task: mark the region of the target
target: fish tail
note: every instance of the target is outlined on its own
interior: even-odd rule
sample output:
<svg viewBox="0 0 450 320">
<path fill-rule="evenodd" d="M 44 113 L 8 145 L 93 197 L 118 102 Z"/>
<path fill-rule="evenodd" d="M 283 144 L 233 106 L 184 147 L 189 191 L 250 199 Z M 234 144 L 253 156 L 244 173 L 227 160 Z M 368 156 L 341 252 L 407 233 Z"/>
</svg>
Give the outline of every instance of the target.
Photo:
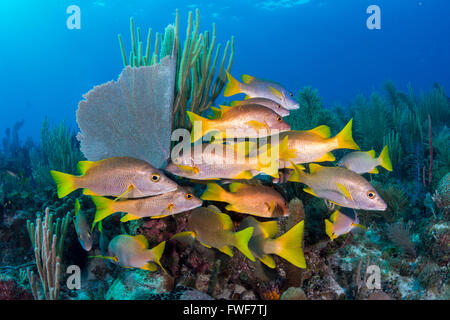
<svg viewBox="0 0 450 320">
<path fill-rule="evenodd" d="M 154 262 L 159 265 L 164 272 L 167 273 L 160 261 L 165 249 L 165 241 L 163 241 L 155 247 L 150 250 L 153 252 L 154 258 Z"/>
<path fill-rule="evenodd" d="M 306 268 L 306 264 L 303 252 L 302 245 L 304 225 L 304 221 L 301 221 L 284 234 L 278 238 L 274 240 L 276 244 L 274 253 L 288 261 L 292 264 L 300 268 Z"/>
<path fill-rule="evenodd" d="M 76 181 L 77 177 L 73 175 L 68 174 L 52 170 L 50 170 L 50 174 L 51 174 L 57 186 L 57 191 L 59 199 L 60 198 L 62 198 L 79 188 L 76 185 Z"/>
<path fill-rule="evenodd" d="M 95 214 L 94 223 L 95 224 L 109 216 L 115 212 L 113 207 L 114 203 L 114 201 L 110 199 L 104 197 L 96 196 L 91 196 L 92 199 L 97 209 Z"/>
<path fill-rule="evenodd" d="M 337 134 L 334 138 L 337 144 L 338 148 L 343 149 L 347 149 L 360 150 L 360 148 L 353 139 L 352 134 L 352 123 L 353 119 L 351 119 L 347 124 L 342 130 L 342 131 Z"/>
<path fill-rule="evenodd" d="M 334 239 L 333 232 L 333 224 L 330 220 L 326 219 L 325 220 L 325 229 L 326 233 L 332 241 Z"/>
<path fill-rule="evenodd" d="M 195 142 L 201 138 L 206 134 L 209 129 L 208 130 L 209 119 L 207 119 L 197 114 L 187 111 L 187 114 L 192 125 L 191 136 L 191 142 Z M 198 123 L 198 122 L 200 122 L 200 129 Z"/>
<path fill-rule="evenodd" d="M 386 145 L 383 149 L 379 156 L 379 162 L 382 167 L 389 171 L 391 171 L 393 170 L 391 160 L 389 155 L 388 146 Z"/>
<path fill-rule="evenodd" d="M 305 175 L 305 173 L 303 172 L 305 168 L 302 166 L 297 165 L 291 161 L 290 160 L 291 165 L 294 169 L 294 171 L 290 177 L 289 176 L 288 181 L 295 182 L 303 182 L 303 178 Z"/>
<path fill-rule="evenodd" d="M 249 227 L 241 231 L 235 233 L 235 241 L 234 246 L 240 251 L 249 259 L 252 261 L 256 261 L 253 255 L 248 247 L 248 243 L 253 233 L 253 227 Z"/>
<path fill-rule="evenodd" d="M 228 202 L 228 192 L 221 187 L 216 183 L 209 183 L 208 182 L 206 191 L 202 194 L 200 198 L 203 200 L 218 201 L 224 202 Z"/>
<path fill-rule="evenodd" d="M 228 82 L 226 87 L 225 87 L 223 95 L 226 97 L 233 96 L 233 95 L 241 93 L 241 86 L 240 82 L 233 77 L 231 75 L 228 71 L 226 72 L 227 76 Z"/>
</svg>

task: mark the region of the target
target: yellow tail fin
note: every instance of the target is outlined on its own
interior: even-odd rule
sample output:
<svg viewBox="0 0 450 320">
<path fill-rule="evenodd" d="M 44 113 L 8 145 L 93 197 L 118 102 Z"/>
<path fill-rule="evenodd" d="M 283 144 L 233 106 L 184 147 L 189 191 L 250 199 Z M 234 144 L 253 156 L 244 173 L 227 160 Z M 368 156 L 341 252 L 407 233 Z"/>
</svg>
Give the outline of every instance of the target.
<svg viewBox="0 0 450 320">
<path fill-rule="evenodd" d="M 302 175 L 304 175 L 303 171 L 304 171 L 305 168 L 302 166 L 297 165 L 290 161 L 291 165 L 294 169 L 294 171 L 292 175 L 288 178 L 288 181 L 295 182 L 302 182 Z"/>
<path fill-rule="evenodd" d="M 235 233 L 235 241 L 234 246 L 240 251 L 249 259 L 252 261 L 256 261 L 256 260 L 248 247 L 248 243 L 253 233 L 253 227 L 250 227 Z"/>
<path fill-rule="evenodd" d="M 225 87 L 223 95 L 226 97 L 233 96 L 233 95 L 241 93 L 240 83 L 236 79 L 232 77 L 230 73 L 228 71 L 226 72 L 227 76 L 228 82 L 226 87 Z"/>
<path fill-rule="evenodd" d="M 219 201 L 224 202 L 228 202 L 227 199 L 228 192 L 218 185 L 219 184 L 213 183 L 209 183 L 208 182 L 206 191 L 202 194 L 200 198 L 203 200 Z"/>
<path fill-rule="evenodd" d="M 105 197 L 91 196 L 92 199 L 97 208 L 93 224 L 94 224 L 104 219 L 109 216 L 115 212 L 113 207 L 114 201 Z"/>
<path fill-rule="evenodd" d="M 391 171 L 393 170 L 391 160 L 389 155 L 388 146 L 386 145 L 383 149 L 379 156 L 379 162 L 382 167 L 389 171 Z"/>
<path fill-rule="evenodd" d="M 303 252 L 302 246 L 304 223 L 304 221 L 301 221 L 293 227 L 287 232 L 275 240 L 277 249 L 274 253 L 278 255 L 291 263 L 296 266 L 300 268 L 306 268 L 306 264 Z"/>
<path fill-rule="evenodd" d="M 326 219 L 325 220 L 325 229 L 326 233 L 332 241 L 337 237 L 333 234 L 333 224 L 330 220 Z"/>
<path fill-rule="evenodd" d="M 77 177 L 73 175 L 68 174 L 52 170 L 50 172 L 57 186 L 57 193 L 59 198 L 62 198 L 79 188 L 75 185 L 75 180 Z"/>
<path fill-rule="evenodd" d="M 160 261 L 165 249 L 165 241 L 163 241 L 155 247 L 151 249 L 154 255 L 154 262 L 159 265 L 164 272 L 167 273 Z"/>
<path fill-rule="evenodd" d="M 189 118 L 192 125 L 191 138 L 191 142 L 195 142 L 201 138 L 206 134 L 209 129 L 208 130 L 208 125 L 210 120 L 189 111 L 187 111 L 187 114 Z"/>
<path fill-rule="evenodd" d="M 342 131 L 337 134 L 334 138 L 337 143 L 338 148 L 345 149 L 361 150 L 360 149 L 360 148 L 353 139 L 352 134 L 352 118 L 348 123 L 342 130 Z"/>
</svg>

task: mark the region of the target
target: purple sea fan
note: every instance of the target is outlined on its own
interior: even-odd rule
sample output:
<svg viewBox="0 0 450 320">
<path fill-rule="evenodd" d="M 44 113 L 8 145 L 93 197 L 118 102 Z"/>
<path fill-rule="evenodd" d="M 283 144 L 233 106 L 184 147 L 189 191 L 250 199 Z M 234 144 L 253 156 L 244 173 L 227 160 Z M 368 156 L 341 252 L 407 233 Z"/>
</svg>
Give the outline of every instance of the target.
<svg viewBox="0 0 450 320">
<path fill-rule="evenodd" d="M 392 242 L 402 249 L 405 254 L 413 258 L 417 257 L 416 251 L 412 242 L 411 237 L 410 226 L 405 226 L 401 220 L 400 222 L 393 224 L 388 225 L 388 236 Z"/>
</svg>

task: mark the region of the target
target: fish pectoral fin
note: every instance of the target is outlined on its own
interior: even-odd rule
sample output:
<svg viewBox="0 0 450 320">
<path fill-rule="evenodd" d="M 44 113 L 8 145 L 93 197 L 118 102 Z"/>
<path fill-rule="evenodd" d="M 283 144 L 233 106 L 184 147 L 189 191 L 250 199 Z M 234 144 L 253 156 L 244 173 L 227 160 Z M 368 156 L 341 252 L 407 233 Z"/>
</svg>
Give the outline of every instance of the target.
<svg viewBox="0 0 450 320">
<path fill-rule="evenodd" d="M 273 200 L 269 202 L 265 202 L 265 204 L 267 207 L 269 213 L 272 214 L 275 209 L 275 203 Z"/>
<path fill-rule="evenodd" d="M 281 92 L 271 86 L 269 86 L 269 89 L 271 93 L 275 95 L 275 96 L 281 100 L 283 99 L 283 96 Z"/>
<path fill-rule="evenodd" d="M 157 268 L 156 264 L 155 264 L 151 262 L 150 262 L 141 267 L 141 269 L 154 272 L 155 270 L 156 272 Z"/>
<path fill-rule="evenodd" d="M 117 201 L 127 194 L 128 193 L 132 191 L 132 190 L 136 188 L 133 184 L 130 184 L 125 191 L 113 200 L 113 201 Z"/>
<path fill-rule="evenodd" d="M 181 165 L 175 164 L 178 168 L 187 173 L 196 174 L 198 174 L 200 171 L 198 167 L 197 166 L 193 166 Z"/>
<path fill-rule="evenodd" d="M 260 261 L 270 268 L 272 268 L 272 269 L 276 267 L 276 264 L 273 258 L 269 255 L 265 255 L 261 258 L 259 258 Z"/>
<path fill-rule="evenodd" d="M 211 246 L 199 241 L 201 245 L 202 245 L 207 248 L 213 248 Z"/>
<path fill-rule="evenodd" d="M 223 246 L 225 247 L 219 248 L 219 252 L 220 251 L 225 254 L 226 254 L 231 257 L 235 256 L 234 255 L 232 250 L 231 247 L 227 246 Z"/>
<path fill-rule="evenodd" d="M 246 124 L 250 127 L 254 129 L 266 129 L 268 128 L 266 124 L 255 120 L 251 120 L 246 122 Z"/>
<path fill-rule="evenodd" d="M 129 221 L 141 219 L 141 217 L 136 216 L 129 214 L 127 214 L 121 218 L 120 221 L 124 223 L 124 222 L 128 222 Z"/>
<path fill-rule="evenodd" d="M 346 198 L 350 200 L 353 200 L 351 195 L 348 189 L 343 185 L 339 183 L 336 183 L 337 188 L 340 193 Z"/>
<path fill-rule="evenodd" d="M 307 187 L 303 189 L 303 191 L 312 195 L 316 197 L 320 197 L 313 191 L 313 189 L 309 187 Z"/>
</svg>

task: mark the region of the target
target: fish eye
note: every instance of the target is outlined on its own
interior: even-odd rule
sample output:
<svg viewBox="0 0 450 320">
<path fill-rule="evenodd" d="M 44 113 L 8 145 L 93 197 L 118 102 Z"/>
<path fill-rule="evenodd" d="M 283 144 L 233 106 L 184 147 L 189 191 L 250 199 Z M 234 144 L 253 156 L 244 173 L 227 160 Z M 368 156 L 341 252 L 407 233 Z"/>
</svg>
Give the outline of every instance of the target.
<svg viewBox="0 0 450 320">
<path fill-rule="evenodd" d="M 293 97 L 293 93 L 291 92 L 289 92 L 289 94 L 292 98 Z"/>
<path fill-rule="evenodd" d="M 191 193 L 187 193 L 186 195 L 185 193 L 185 197 L 187 200 L 191 200 L 193 197 L 193 195 Z"/>
<path fill-rule="evenodd" d="M 372 191 L 368 191 L 367 194 L 368 198 L 373 199 L 376 197 L 376 193 L 375 192 L 371 190 Z"/>
<path fill-rule="evenodd" d="M 158 182 L 160 179 L 160 174 L 156 173 L 153 173 L 151 176 L 151 181 L 154 182 Z"/>
<path fill-rule="evenodd" d="M 281 109 L 281 105 L 277 104 L 277 108 L 280 109 Z"/>
<path fill-rule="evenodd" d="M 285 205 L 283 206 L 288 206 L 288 204 L 285 200 L 283 204 Z"/>
<path fill-rule="evenodd" d="M 277 116 L 277 121 L 281 122 L 282 121 L 282 117 L 281 116 Z"/>
</svg>

